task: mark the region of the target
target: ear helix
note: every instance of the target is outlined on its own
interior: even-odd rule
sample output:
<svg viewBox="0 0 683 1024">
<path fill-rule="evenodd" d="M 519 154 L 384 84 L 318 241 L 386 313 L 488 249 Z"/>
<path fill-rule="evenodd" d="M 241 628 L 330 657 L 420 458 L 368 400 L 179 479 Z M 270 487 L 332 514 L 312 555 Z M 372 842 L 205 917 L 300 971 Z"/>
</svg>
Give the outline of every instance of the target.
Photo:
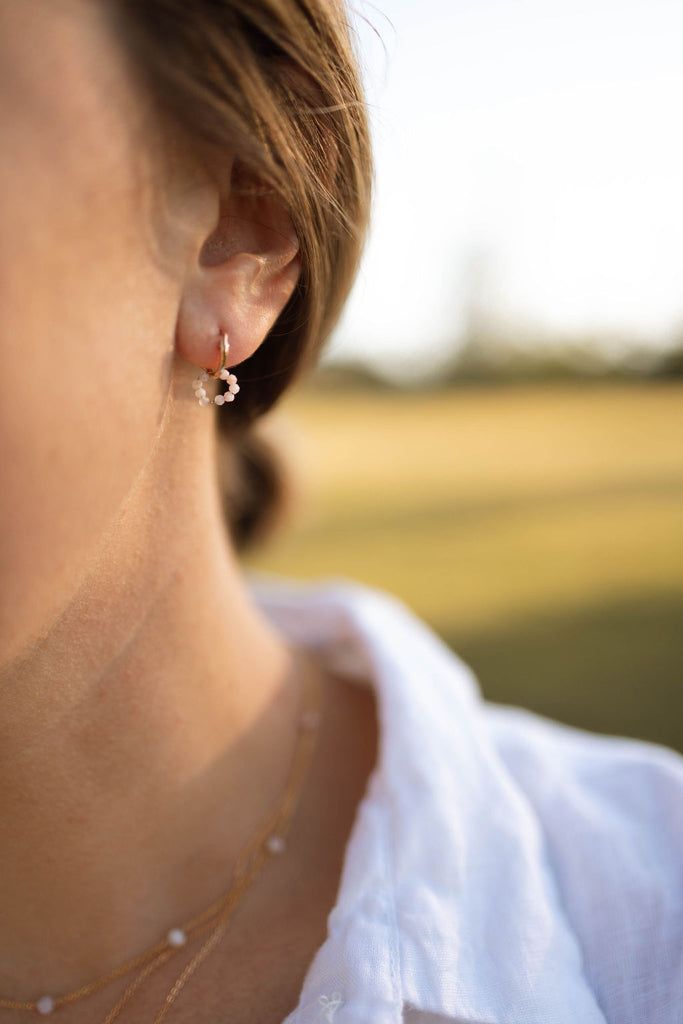
<svg viewBox="0 0 683 1024">
<path fill-rule="evenodd" d="M 193 381 L 194 392 L 200 406 L 206 406 L 213 404 L 220 406 L 228 402 L 232 402 L 240 389 L 235 375 L 230 373 L 226 365 L 229 348 L 228 336 L 226 332 L 221 332 L 220 343 L 220 362 L 218 368 L 214 371 L 207 368 Z M 219 393 L 213 399 L 208 396 L 205 385 L 211 379 L 219 379 L 227 384 L 227 390 L 223 393 Z"/>
</svg>

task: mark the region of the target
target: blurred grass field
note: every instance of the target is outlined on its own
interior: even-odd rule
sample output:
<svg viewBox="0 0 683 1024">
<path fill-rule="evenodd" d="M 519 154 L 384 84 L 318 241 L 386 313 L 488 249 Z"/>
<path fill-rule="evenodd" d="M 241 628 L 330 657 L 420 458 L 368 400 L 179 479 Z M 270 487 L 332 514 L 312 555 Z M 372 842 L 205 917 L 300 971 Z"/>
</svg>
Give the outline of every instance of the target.
<svg viewBox="0 0 683 1024">
<path fill-rule="evenodd" d="M 301 391 L 272 416 L 268 427 L 284 452 L 295 483 L 296 504 L 287 530 L 249 562 L 250 567 L 305 579 L 340 574 L 393 592 L 423 618 L 474 668 L 487 699 L 521 705 L 584 728 L 656 740 L 683 750 L 683 383 L 634 383 L 491 386 L 429 393 Z"/>
</svg>

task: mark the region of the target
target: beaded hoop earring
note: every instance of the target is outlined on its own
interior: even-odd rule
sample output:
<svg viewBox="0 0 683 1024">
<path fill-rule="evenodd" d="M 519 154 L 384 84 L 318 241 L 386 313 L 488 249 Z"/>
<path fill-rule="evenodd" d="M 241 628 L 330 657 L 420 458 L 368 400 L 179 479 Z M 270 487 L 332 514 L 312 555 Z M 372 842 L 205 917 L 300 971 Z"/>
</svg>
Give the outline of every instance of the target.
<svg viewBox="0 0 683 1024">
<path fill-rule="evenodd" d="M 229 372 L 226 365 L 229 348 L 227 332 L 221 332 L 220 347 L 220 364 L 216 370 L 204 369 L 202 373 L 194 380 L 192 385 L 200 406 L 206 406 L 213 404 L 220 406 L 228 402 L 232 402 L 240 389 L 235 374 Z M 227 390 L 223 393 L 218 394 L 212 399 L 208 396 L 205 385 L 211 378 L 219 379 L 227 384 Z"/>
</svg>

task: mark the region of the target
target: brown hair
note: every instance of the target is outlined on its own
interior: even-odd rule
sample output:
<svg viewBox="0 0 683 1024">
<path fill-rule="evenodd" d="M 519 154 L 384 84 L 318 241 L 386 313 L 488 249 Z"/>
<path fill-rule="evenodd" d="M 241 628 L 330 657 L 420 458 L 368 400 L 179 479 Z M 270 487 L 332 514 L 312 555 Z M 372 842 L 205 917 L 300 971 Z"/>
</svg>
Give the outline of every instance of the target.
<svg viewBox="0 0 683 1024">
<path fill-rule="evenodd" d="M 289 212 L 300 243 L 302 262 L 300 278 L 292 298 L 261 346 L 240 367 L 241 394 L 225 415 L 217 415 L 220 431 L 237 455 L 237 474 L 224 505 L 236 547 L 243 549 L 260 537 L 272 517 L 281 484 L 263 445 L 252 436 L 251 425 L 272 406 L 294 378 L 312 364 L 336 320 L 350 288 L 356 270 L 367 225 L 371 185 L 371 158 L 366 109 L 345 6 L 336 0 L 118 0 L 113 6 L 129 53 L 165 122 L 175 134 L 180 131 L 213 168 L 220 167 L 221 155 L 235 153 L 240 164 L 277 191 Z"/>
</svg>

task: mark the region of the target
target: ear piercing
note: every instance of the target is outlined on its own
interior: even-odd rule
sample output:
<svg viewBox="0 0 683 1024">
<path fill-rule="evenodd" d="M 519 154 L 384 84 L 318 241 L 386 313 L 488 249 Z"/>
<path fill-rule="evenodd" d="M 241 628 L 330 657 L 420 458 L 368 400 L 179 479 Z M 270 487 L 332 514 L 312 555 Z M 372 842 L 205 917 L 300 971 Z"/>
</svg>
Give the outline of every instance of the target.
<svg viewBox="0 0 683 1024">
<path fill-rule="evenodd" d="M 194 392 L 200 406 L 206 406 L 213 404 L 220 406 L 228 402 L 232 402 L 240 389 L 235 374 L 230 373 L 226 365 L 229 348 L 227 332 L 222 332 L 220 342 L 220 364 L 216 370 L 204 369 L 200 375 L 192 382 Z M 227 390 L 223 393 L 218 394 L 212 399 L 208 396 L 205 385 L 211 379 L 219 379 L 227 384 Z"/>
</svg>

